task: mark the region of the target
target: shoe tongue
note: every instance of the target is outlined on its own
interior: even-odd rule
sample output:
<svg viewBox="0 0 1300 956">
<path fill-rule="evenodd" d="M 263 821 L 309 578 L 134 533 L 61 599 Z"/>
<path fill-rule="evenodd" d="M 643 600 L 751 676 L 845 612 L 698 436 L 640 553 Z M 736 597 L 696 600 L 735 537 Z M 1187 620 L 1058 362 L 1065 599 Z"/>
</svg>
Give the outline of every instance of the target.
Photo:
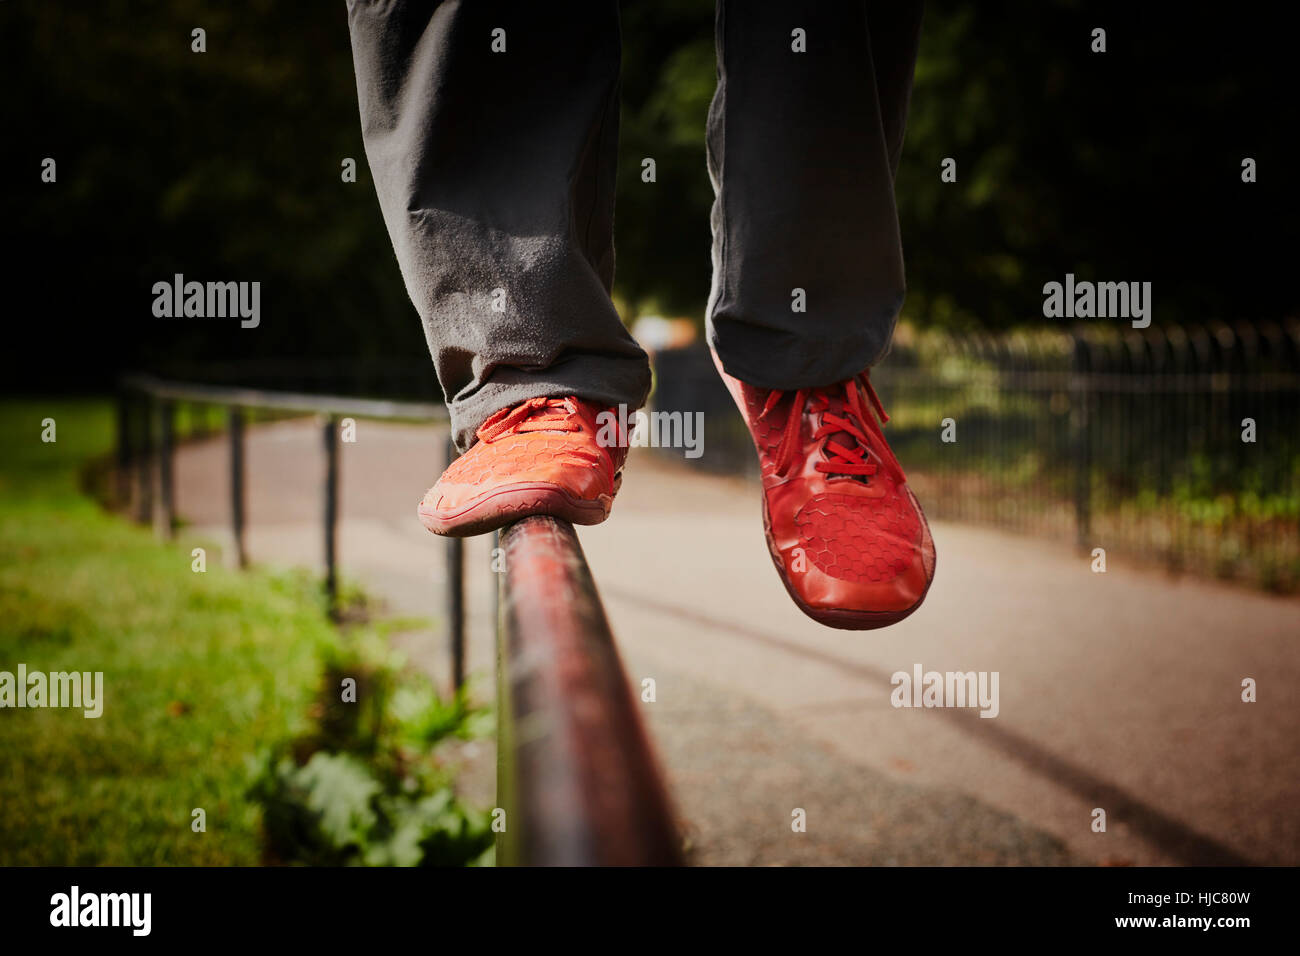
<svg viewBox="0 0 1300 956">
<path fill-rule="evenodd" d="M 572 410 L 560 399 L 555 399 L 539 405 L 534 408 L 524 421 L 536 424 L 539 419 L 551 419 L 558 425 L 577 414 L 576 410 Z M 556 430 L 565 430 L 558 427 Z"/>
</svg>

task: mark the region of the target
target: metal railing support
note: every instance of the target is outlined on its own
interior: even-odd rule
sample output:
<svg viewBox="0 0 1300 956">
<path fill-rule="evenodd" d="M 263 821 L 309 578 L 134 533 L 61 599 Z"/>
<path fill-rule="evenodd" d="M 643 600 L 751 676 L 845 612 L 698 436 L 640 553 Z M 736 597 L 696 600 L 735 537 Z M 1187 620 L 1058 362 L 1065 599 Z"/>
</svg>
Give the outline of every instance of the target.
<svg viewBox="0 0 1300 956">
<path fill-rule="evenodd" d="M 175 407 L 172 401 L 164 400 L 153 403 L 158 433 L 157 479 L 158 494 L 153 516 L 155 532 L 162 540 L 170 540 L 173 534 L 175 522 L 174 441 Z"/>
<path fill-rule="evenodd" d="M 1076 546 L 1082 551 L 1091 550 L 1091 501 L 1092 497 L 1091 476 L 1090 413 L 1091 397 L 1089 385 L 1092 368 L 1088 343 L 1082 337 L 1076 337 L 1073 343 L 1071 377 L 1071 406 L 1072 450 L 1074 474 L 1074 505 Z"/>
<path fill-rule="evenodd" d="M 498 802 L 506 811 L 506 830 L 498 834 L 497 863 L 508 865 L 676 865 L 682 863 L 681 848 L 669 801 L 577 537 L 569 522 L 535 515 L 519 521 L 502 532 L 505 572 L 501 629 L 498 637 L 499 733 Z"/>
<path fill-rule="evenodd" d="M 339 614 L 337 568 L 337 537 L 339 482 L 339 445 L 338 420 L 333 416 L 325 416 L 323 435 L 325 452 L 324 507 L 323 523 L 324 533 L 325 592 L 328 612 L 331 618 L 337 620 Z"/>
<path fill-rule="evenodd" d="M 137 490 L 136 519 L 140 524 L 146 524 L 152 519 L 153 501 L 153 467 L 152 408 L 153 400 L 148 394 L 141 396 L 134 418 L 139 439 L 136 461 Z"/>
<path fill-rule="evenodd" d="M 131 490 L 131 469 L 135 452 L 135 444 L 133 431 L 132 404 L 136 397 L 125 389 L 119 389 L 116 398 L 116 468 L 114 493 L 117 505 L 124 508 L 129 505 Z"/>
<path fill-rule="evenodd" d="M 231 549 L 227 557 L 228 563 L 235 568 L 244 568 L 247 564 L 244 530 L 245 518 L 244 410 L 240 407 L 231 407 L 229 413 L 229 451 L 231 510 Z"/>
</svg>

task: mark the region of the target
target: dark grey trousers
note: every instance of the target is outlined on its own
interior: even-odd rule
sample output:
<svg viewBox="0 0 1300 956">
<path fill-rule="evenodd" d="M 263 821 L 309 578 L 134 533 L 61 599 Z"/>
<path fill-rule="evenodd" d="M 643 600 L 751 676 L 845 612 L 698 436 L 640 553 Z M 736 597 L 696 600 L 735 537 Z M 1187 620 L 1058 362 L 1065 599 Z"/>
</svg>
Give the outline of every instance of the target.
<svg viewBox="0 0 1300 956">
<path fill-rule="evenodd" d="M 489 414 L 533 396 L 573 394 L 602 403 L 640 407 L 651 385 L 647 357 L 623 326 L 610 300 L 614 258 L 612 235 L 621 51 L 617 0 L 502 3 L 483 0 L 347 0 L 366 155 L 407 290 L 419 313 L 462 450 Z M 920 0 L 717 0 L 718 85 L 707 123 L 708 165 L 717 196 L 712 215 L 714 277 L 707 316 L 709 337 L 728 373 L 759 387 L 789 389 L 833 384 L 868 368 L 886 353 L 904 293 L 903 261 L 893 192 L 919 34 Z"/>
</svg>

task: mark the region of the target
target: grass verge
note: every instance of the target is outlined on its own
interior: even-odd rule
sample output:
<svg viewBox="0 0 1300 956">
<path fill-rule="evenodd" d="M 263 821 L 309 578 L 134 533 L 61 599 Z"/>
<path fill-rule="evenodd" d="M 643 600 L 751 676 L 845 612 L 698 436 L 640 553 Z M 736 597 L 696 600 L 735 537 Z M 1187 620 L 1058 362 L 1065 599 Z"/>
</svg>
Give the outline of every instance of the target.
<svg viewBox="0 0 1300 956">
<path fill-rule="evenodd" d="M 189 550 L 157 544 L 149 532 L 104 511 L 81 490 L 80 474 L 86 463 L 109 452 L 113 435 L 111 406 L 102 402 L 36 400 L 0 402 L 0 648 L 0 670 L 103 672 L 103 714 L 96 720 L 75 709 L 0 709 L 0 864 L 193 865 L 255 864 L 262 861 L 261 808 L 248 794 L 250 756 L 269 744 L 306 730 L 308 709 L 320 678 L 320 655 L 336 641 L 311 580 L 256 570 L 236 574 L 209 563 L 205 573 L 193 572 Z M 206 833 L 193 830 L 194 809 L 205 811 Z"/>
</svg>

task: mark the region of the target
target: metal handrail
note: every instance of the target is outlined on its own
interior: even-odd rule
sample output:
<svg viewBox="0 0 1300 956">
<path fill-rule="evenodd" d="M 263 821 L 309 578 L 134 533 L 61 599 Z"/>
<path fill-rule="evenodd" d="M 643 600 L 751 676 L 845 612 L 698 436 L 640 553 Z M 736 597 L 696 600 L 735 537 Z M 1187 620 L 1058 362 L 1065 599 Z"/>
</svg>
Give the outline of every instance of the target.
<svg viewBox="0 0 1300 956">
<path fill-rule="evenodd" d="M 186 402 L 227 408 L 229 417 L 230 509 L 232 546 L 227 559 L 236 568 L 248 564 L 244 536 L 246 511 L 244 434 L 246 411 L 257 410 L 314 414 L 322 417 L 325 458 L 323 528 L 326 596 L 331 616 L 338 611 L 337 532 L 339 481 L 339 423 L 344 417 L 438 423 L 449 423 L 446 407 L 440 404 L 309 394 L 170 381 L 143 375 L 124 377 L 119 395 L 117 458 L 121 475 L 135 464 L 139 492 L 137 518 L 143 522 L 152 521 L 159 537 L 170 539 L 175 522 L 173 475 L 175 402 Z M 448 601 L 453 663 L 453 683 L 458 690 L 463 681 L 463 594 L 462 590 L 463 542 L 452 538 L 447 541 L 448 565 Z M 448 462 L 455 454 L 451 436 L 447 436 Z M 144 396 L 144 407 L 137 408 L 132 396 Z"/>
<path fill-rule="evenodd" d="M 344 396 L 310 394 L 168 381 L 147 376 L 131 376 L 122 381 L 126 389 L 147 393 L 159 400 L 184 401 L 220 406 L 308 413 L 342 417 L 346 416 L 382 420 L 424 421 L 446 423 L 449 419 L 446 406 L 434 403 L 369 399 Z"/>
<path fill-rule="evenodd" d="M 506 813 L 506 828 L 497 836 L 497 861 L 507 865 L 681 865 L 681 845 L 665 788 L 616 650 L 610 628 L 574 529 L 568 521 L 533 515 L 505 528 L 500 538 L 504 571 L 499 581 L 498 624 L 498 706 L 501 715 L 498 744 L 498 801 Z"/>
<path fill-rule="evenodd" d="M 498 647 L 498 802 L 506 812 L 507 829 L 497 835 L 500 864 L 554 865 L 680 865 L 681 847 L 665 788 L 616 651 L 605 614 L 572 525 L 555 519 L 533 516 L 508 527 L 500 536 L 505 572 L 498 575 L 495 604 Z M 170 538 L 175 519 L 173 490 L 174 406 L 178 401 L 228 408 L 231 482 L 232 564 L 245 565 L 245 411 L 258 409 L 315 414 L 325 418 L 324 531 L 325 583 L 331 614 L 337 610 L 338 428 L 342 417 L 447 423 L 446 407 L 428 403 L 376 400 L 185 383 L 137 376 L 125 379 L 118 399 L 119 479 L 135 469 L 141 505 L 136 517 L 153 522 L 160 536 Z M 454 688 L 463 686 L 465 661 L 464 541 L 445 537 L 447 568 L 445 595 Z M 448 464 L 457 453 L 449 434 L 447 441 Z"/>
</svg>

